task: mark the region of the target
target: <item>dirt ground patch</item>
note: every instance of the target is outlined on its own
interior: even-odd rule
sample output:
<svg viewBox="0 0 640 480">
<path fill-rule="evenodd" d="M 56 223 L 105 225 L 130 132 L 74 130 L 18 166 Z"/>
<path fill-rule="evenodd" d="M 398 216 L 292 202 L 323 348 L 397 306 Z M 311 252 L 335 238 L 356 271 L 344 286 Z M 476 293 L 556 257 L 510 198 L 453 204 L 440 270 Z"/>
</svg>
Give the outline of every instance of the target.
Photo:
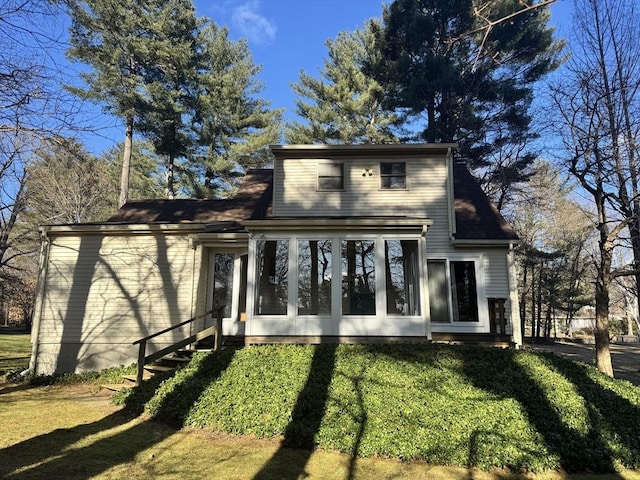
<svg viewBox="0 0 640 480">
<path fill-rule="evenodd" d="M 636 345 L 622 344 L 611 344 L 610 348 L 615 377 L 626 380 L 640 387 L 640 346 Z M 595 346 L 592 344 L 582 344 L 564 341 L 558 341 L 548 344 L 526 344 L 525 348 L 535 351 L 545 351 L 554 353 L 563 356 L 572 360 L 578 361 L 595 366 Z"/>
</svg>

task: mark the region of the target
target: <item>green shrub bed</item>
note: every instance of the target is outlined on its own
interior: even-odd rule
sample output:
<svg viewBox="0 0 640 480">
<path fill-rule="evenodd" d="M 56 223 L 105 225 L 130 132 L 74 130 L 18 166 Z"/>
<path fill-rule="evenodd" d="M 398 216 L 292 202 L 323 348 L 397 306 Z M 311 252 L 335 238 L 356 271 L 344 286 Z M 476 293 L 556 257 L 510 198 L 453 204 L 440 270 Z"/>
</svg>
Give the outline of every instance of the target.
<svg viewBox="0 0 640 480">
<path fill-rule="evenodd" d="M 175 424 L 259 437 L 282 437 L 286 446 L 334 449 L 351 455 L 388 457 L 486 469 L 497 467 L 520 471 L 556 470 L 601 472 L 640 467 L 640 389 L 627 382 L 610 379 L 588 366 L 548 354 L 490 348 L 431 344 L 427 345 L 331 345 L 309 346 L 284 345 L 262 346 L 195 356 L 189 364 L 158 385 L 130 392 L 123 400 L 157 418 Z"/>
</svg>

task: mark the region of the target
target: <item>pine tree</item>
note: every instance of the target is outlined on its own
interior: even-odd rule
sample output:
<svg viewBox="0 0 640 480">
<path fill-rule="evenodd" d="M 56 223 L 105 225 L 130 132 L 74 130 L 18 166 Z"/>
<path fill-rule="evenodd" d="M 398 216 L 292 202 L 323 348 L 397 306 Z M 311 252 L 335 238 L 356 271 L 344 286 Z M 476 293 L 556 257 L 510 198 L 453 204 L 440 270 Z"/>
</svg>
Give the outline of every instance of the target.
<svg viewBox="0 0 640 480">
<path fill-rule="evenodd" d="M 193 8 L 190 0 L 124 0 L 117 2 L 106 0 L 66 0 L 72 21 L 70 29 L 70 47 L 67 53 L 70 58 L 90 65 L 92 70 L 82 74 L 87 89 L 69 88 L 82 97 L 92 99 L 103 104 L 106 111 L 121 118 L 125 125 L 125 139 L 119 205 L 125 203 L 128 195 L 129 171 L 134 129 L 136 122 L 144 118 L 158 101 L 158 82 L 166 83 L 168 77 L 181 71 L 182 65 L 190 59 L 187 46 L 191 46 L 195 28 Z M 139 122 L 143 126 L 149 123 Z"/>
<path fill-rule="evenodd" d="M 270 103 L 258 97 L 263 86 L 255 79 L 261 68 L 254 63 L 245 41 L 234 42 L 228 39 L 227 29 L 218 27 L 215 23 L 209 21 L 201 31 L 200 41 L 202 48 L 198 80 L 198 95 L 196 101 L 196 113 L 192 123 L 199 147 L 182 169 L 185 180 L 189 181 L 192 194 L 198 197 L 208 197 L 232 194 L 240 179 L 248 168 L 263 166 L 272 162 L 267 146 L 278 141 L 282 112 L 268 108 Z"/>
<path fill-rule="evenodd" d="M 430 142 L 459 142 L 461 155 L 469 160 L 473 167 L 487 166 L 489 154 L 509 144 L 520 144 L 529 138 L 530 118 L 527 111 L 532 102 L 532 85 L 559 65 L 558 57 L 562 44 L 554 40 L 552 29 L 547 26 L 549 6 L 536 6 L 535 1 L 497 0 L 493 1 L 463 0 L 453 2 L 442 0 L 396 0 L 385 10 L 383 27 L 378 33 L 381 51 L 381 59 L 370 66 L 373 75 L 384 85 L 390 107 L 404 109 L 424 119 L 420 140 Z"/>
<path fill-rule="evenodd" d="M 303 71 L 300 74 L 300 81 L 291 87 L 299 97 L 296 102 L 298 115 L 304 119 L 306 123 L 295 122 L 288 125 L 286 135 L 288 143 L 311 143 L 315 142 L 347 144 L 366 143 L 388 143 L 397 142 L 400 132 L 397 127 L 402 120 L 395 112 L 385 110 L 382 105 L 383 89 L 381 85 L 364 71 L 363 67 L 377 58 L 378 54 L 375 33 L 380 27 L 378 20 L 368 20 L 362 29 L 351 32 L 342 32 L 333 40 L 327 41 L 328 57 L 321 72 L 321 79 L 317 79 Z"/>
<path fill-rule="evenodd" d="M 155 44 L 154 63 L 160 67 L 147 83 L 145 99 L 137 126 L 142 135 L 149 139 L 155 147 L 155 153 L 165 158 L 166 175 L 165 186 L 167 198 L 172 198 L 176 195 L 175 164 L 178 159 L 186 157 L 191 151 L 194 140 L 190 126 L 190 120 L 195 114 L 195 100 L 197 93 L 199 50 L 199 31 L 204 21 L 197 19 L 191 0 L 172 0 L 163 5 L 156 15 L 155 27 L 157 36 Z"/>
</svg>

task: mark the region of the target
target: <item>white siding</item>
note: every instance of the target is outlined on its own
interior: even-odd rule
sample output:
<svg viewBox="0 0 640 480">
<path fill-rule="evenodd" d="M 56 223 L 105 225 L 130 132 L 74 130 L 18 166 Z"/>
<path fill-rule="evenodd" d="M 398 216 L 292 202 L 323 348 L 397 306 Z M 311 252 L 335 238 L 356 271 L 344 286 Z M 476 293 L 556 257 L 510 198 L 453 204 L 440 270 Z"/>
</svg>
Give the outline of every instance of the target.
<svg viewBox="0 0 640 480">
<path fill-rule="evenodd" d="M 130 344 L 135 340 L 190 318 L 193 314 L 195 289 L 199 283 L 196 277 L 200 270 L 200 251 L 192 249 L 185 235 L 85 235 L 78 236 L 54 236 L 51 241 L 39 322 L 37 373 L 51 373 L 55 371 L 86 370 L 134 362 L 137 357 L 137 347 Z M 189 326 L 158 338 L 157 345 L 169 343 L 187 335 Z"/>
<path fill-rule="evenodd" d="M 274 215 L 281 217 L 326 217 L 399 216 L 428 217 L 446 225 L 448 210 L 446 177 L 447 173 L 446 160 L 444 156 L 426 158 L 404 157 L 395 159 L 389 158 L 352 158 L 334 161 L 344 161 L 345 187 L 343 191 L 318 191 L 317 186 L 317 159 L 277 159 L 275 166 Z M 393 162 L 406 162 L 407 189 L 380 189 L 379 162 Z M 371 169 L 372 175 L 362 174 L 362 169 Z"/>
</svg>

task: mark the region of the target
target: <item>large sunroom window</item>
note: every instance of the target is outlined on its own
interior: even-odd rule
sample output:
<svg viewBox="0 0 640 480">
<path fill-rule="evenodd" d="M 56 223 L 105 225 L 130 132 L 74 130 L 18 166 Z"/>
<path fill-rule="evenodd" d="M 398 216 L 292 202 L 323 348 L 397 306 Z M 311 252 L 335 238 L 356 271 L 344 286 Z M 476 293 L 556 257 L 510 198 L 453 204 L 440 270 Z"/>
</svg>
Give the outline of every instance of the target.
<svg viewBox="0 0 640 480">
<path fill-rule="evenodd" d="M 342 313 L 348 315 L 375 315 L 376 309 L 375 266 L 375 242 L 371 240 L 342 240 L 341 245 L 342 287 Z"/>
<path fill-rule="evenodd" d="M 475 265 L 474 261 L 462 261 L 428 260 L 427 267 L 429 294 L 429 299 L 431 322 L 435 323 L 462 322 L 478 322 L 478 303 Z"/>
<path fill-rule="evenodd" d="M 289 244 L 287 240 L 260 240 L 256 242 L 257 266 L 257 285 L 255 311 L 256 315 L 286 315 L 288 300 L 288 262 Z"/>
<path fill-rule="evenodd" d="M 302 315 L 314 315 L 331 314 L 331 310 L 332 248 L 332 240 L 299 240 L 298 245 L 298 298 L 297 303 L 298 313 Z"/>
<path fill-rule="evenodd" d="M 418 261 L 418 240 L 385 240 L 385 262 L 387 314 L 394 315 L 411 316 L 420 314 L 419 280 Z"/>
</svg>

